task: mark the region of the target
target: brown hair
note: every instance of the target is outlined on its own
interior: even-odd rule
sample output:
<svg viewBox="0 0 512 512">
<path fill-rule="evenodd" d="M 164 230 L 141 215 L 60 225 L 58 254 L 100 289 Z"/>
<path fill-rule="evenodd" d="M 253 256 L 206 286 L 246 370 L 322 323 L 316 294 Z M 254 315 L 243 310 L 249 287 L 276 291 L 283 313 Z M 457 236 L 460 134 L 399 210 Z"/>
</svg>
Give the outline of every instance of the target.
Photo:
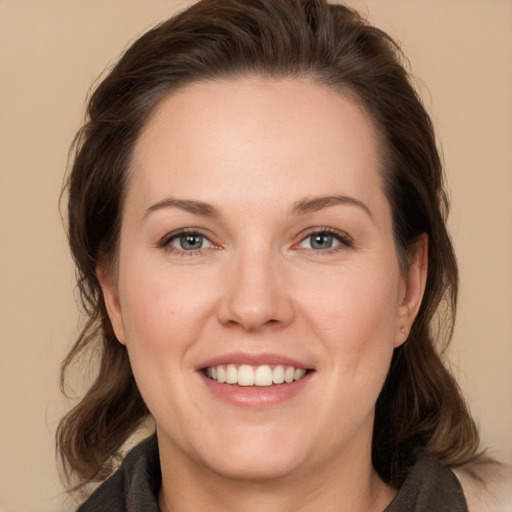
<svg viewBox="0 0 512 512">
<path fill-rule="evenodd" d="M 108 316 L 95 270 L 101 257 L 115 257 L 121 219 L 125 184 L 133 146 L 146 120 L 160 100 L 174 90 L 191 82 L 245 74 L 256 74 L 268 77 L 305 77 L 353 95 L 368 111 L 380 135 L 385 192 L 392 207 L 395 243 L 401 267 L 407 268 L 407 256 L 422 233 L 429 234 L 429 268 L 424 300 L 405 344 L 395 350 L 389 374 L 377 402 L 373 444 L 373 465 L 385 481 L 398 484 L 414 450 L 421 446 L 455 467 L 474 459 L 479 444 L 478 433 L 456 383 L 440 359 L 452 333 L 457 298 L 458 274 L 452 245 L 446 229 L 447 200 L 443 187 L 443 172 L 431 122 L 411 83 L 399 48 L 387 34 L 369 24 L 358 13 L 342 5 L 329 5 L 323 0 L 203 0 L 144 34 L 130 47 L 92 94 L 88 107 L 88 119 L 75 138 L 73 165 L 67 182 L 69 244 L 78 269 L 78 286 L 88 321 L 63 364 L 60 384 L 64 384 L 66 368 L 88 347 L 101 346 L 98 374 L 80 403 L 63 418 L 57 432 L 58 449 L 67 472 L 77 474 L 81 484 L 107 477 L 123 444 L 149 414 L 135 383 L 125 347 L 116 341 Z"/>
</svg>

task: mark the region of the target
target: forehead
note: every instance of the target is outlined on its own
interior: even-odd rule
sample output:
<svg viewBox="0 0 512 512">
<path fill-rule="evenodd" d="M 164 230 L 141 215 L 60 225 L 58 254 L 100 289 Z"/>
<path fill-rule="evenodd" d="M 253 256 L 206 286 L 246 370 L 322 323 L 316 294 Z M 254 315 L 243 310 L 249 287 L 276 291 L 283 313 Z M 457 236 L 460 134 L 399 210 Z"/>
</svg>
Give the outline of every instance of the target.
<svg viewBox="0 0 512 512">
<path fill-rule="evenodd" d="M 286 194 L 292 200 L 305 196 L 338 193 L 355 195 L 362 201 L 372 201 L 372 195 L 382 193 L 377 138 L 372 122 L 362 107 L 348 95 L 306 79 L 265 79 L 258 76 L 195 83 L 172 93 L 159 104 L 146 124 L 136 144 L 132 161 L 129 195 L 145 196 L 146 201 L 155 201 L 165 192 L 175 195 L 195 195 L 194 199 L 212 202 L 222 201 L 224 195 L 250 203 L 271 201 Z"/>
</svg>

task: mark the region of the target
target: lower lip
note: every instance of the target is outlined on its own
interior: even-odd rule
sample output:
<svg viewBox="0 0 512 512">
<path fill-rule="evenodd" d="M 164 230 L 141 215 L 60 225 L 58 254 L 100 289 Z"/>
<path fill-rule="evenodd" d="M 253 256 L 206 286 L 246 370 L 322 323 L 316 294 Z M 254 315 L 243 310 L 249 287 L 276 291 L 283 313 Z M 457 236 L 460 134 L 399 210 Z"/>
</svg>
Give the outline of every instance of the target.
<svg viewBox="0 0 512 512">
<path fill-rule="evenodd" d="M 241 386 L 223 383 L 218 382 L 209 378 L 200 371 L 199 374 L 210 392 L 217 398 L 224 402 L 237 406 L 259 408 L 270 407 L 290 400 L 296 396 L 307 384 L 311 378 L 314 372 L 310 372 L 300 379 L 291 383 L 286 383 L 264 387 L 254 386 Z"/>
</svg>

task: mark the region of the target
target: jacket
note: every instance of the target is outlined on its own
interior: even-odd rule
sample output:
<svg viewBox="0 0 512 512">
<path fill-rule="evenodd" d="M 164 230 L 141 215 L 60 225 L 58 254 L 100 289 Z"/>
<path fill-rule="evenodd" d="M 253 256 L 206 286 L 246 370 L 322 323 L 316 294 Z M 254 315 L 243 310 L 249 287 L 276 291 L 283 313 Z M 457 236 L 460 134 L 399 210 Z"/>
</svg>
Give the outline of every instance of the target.
<svg viewBox="0 0 512 512">
<path fill-rule="evenodd" d="M 79 507 L 78 512 L 160 512 L 158 504 L 158 495 L 161 485 L 161 474 L 157 440 L 156 436 L 151 436 L 139 444 L 128 453 L 119 469 L 108 479 L 99 486 L 85 503 Z M 383 512 L 468 512 L 466 501 L 460 484 L 453 472 L 437 458 L 424 452 L 420 452 L 395 497 Z"/>
</svg>

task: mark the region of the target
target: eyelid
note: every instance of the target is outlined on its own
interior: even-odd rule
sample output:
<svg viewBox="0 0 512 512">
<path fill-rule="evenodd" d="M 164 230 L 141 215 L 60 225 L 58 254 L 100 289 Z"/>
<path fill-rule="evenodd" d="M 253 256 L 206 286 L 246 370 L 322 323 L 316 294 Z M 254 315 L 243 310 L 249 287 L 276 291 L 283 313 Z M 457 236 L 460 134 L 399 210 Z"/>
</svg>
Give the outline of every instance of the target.
<svg viewBox="0 0 512 512">
<path fill-rule="evenodd" d="M 345 248 L 349 247 L 353 247 L 353 240 L 351 236 L 347 233 L 343 231 L 333 228 L 329 227 L 314 227 L 307 230 L 299 235 L 300 239 L 298 243 L 294 244 L 294 247 L 300 246 L 305 240 L 313 235 L 318 234 L 328 234 L 336 238 L 340 242 L 340 246 L 322 250 L 310 248 L 305 248 L 305 250 L 313 251 L 316 253 L 327 253 L 336 251 Z"/>
<path fill-rule="evenodd" d="M 190 255 L 194 255 L 213 248 L 218 249 L 222 246 L 215 242 L 211 234 L 202 228 L 190 227 L 176 229 L 166 234 L 160 238 L 156 245 L 158 248 L 162 248 L 175 253 Z M 334 237 L 339 241 L 339 245 L 331 248 L 322 250 L 310 248 L 302 248 L 305 250 L 317 253 L 323 253 L 328 254 L 346 248 L 353 247 L 353 239 L 349 234 L 341 230 L 330 227 L 311 227 L 299 234 L 299 241 L 294 244 L 292 248 L 300 248 L 300 244 L 309 237 L 316 234 L 328 234 Z M 208 247 L 195 250 L 185 251 L 170 245 L 171 241 L 179 237 L 188 234 L 196 234 L 205 238 L 211 245 Z"/>
<path fill-rule="evenodd" d="M 212 235 L 200 228 L 190 227 L 185 228 L 180 228 L 165 234 L 162 238 L 160 238 L 156 245 L 159 248 L 167 249 L 167 251 L 185 255 L 194 255 L 206 250 L 213 248 L 219 248 L 219 245 L 212 240 Z M 205 239 L 211 244 L 209 247 L 186 251 L 170 245 L 170 242 L 182 236 L 193 234 L 202 236 Z"/>
</svg>

